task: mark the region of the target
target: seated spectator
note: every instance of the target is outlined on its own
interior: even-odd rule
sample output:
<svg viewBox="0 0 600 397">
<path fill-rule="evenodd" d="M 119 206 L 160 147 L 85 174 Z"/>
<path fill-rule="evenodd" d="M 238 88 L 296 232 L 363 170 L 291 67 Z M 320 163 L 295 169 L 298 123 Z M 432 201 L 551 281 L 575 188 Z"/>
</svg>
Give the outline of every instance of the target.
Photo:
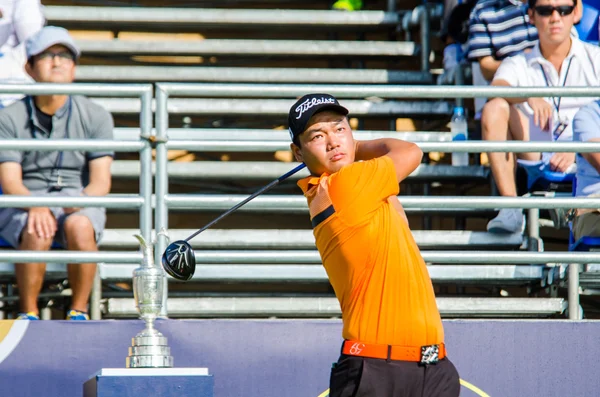
<svg viewBox="0 0 600 397">
<path fill-rule="evenodd" d="M 101 151 L 94 152 L 72 151 L 47 152 L 43 151 L 0 151 L 0 180 L 4 194 L 26 196 L 103 196 L 109 193 L 111 186 L 110 168 L 113 156 L 113 152 Z M 28 96 L 0 111 L 0 139 L 113 139 L 113 121 L 111 115 L 104 109 L 82 96 L 52 95 Z M 0 209 L 0 236 L 15 248 L 22 250 L 48 251 L 54 241 L 69 250 L 82 251 L 96 251 L 98 240 L 104 228 L 106 216 L 104 208 L 63 208 L 32 207 Z M 79 51 L 69 33 L 63 28 L 49 26 L 42 29 L 26 42 L 27 63 L 25 67 L 27 72 L 37 83 L 73 83 Z M 45 263 L 21 263 L 15 265 L 22 319 L 38 319 L 37 298 L 42 287 L 45 271 Z M 72 306 L 66 318 L 76 320 L 88 319 L 87 305 L 96 270 L 96 264 L 68 264 L 69 283 L 72 290 Z"/>
<path fill-rule="evenodd" d="M 530 24 L 527 12 L 527 3 L 516 0 L 483 0 L 476 3 L 471 14 L 469 24 L 469 35 L 467 53 L 467 57 L 472 63 L 472 75 L 473 85 L 480 86 L 488 85 L 493 78 L 502 60 L 519 53 L 534 46 L 538 38 L 536 27 Z M 475 120 L 480 120 L 482 109 L 486 102 L 486 98 L 475 98 Z M 481 126 L 478 121 L 474 138 L 479 139 L 481 135 Z"/>
<path fill-rule="evenodd" d="M 577 163 L 577 177 L 576 196 L 600 197 L 600 153 L 580 153 L 576 155 Z M 600 101 L 595 101 L 579 109 L 573 120 L 573 140 L 583 142 L 600 142 Z M 587 236 L 600 237 L 600 209 L 576 209 L 572 230 L 575 240 Z"/>
<path fill-rule="evenodd" d="M 5 84 L 9 83 L 19 84 L 30 83 L 34 81 L 25 73 L 24 66 L 26 59 L 24 42 L 31 36 L 39 31 L 43 26 L 45 21 L 42 11 L 42 7 L 39 0 L 0 0 L 0 83 Z M 0 108 L 4 107 L 15 101 L 20 99 L 23 95 L 13 94 L 4 94 L 0 96 Z"/>
<path fill-rule="evenodd" d="M 529 18 L 538 30 L 539 40 L 531 51 L 505 59 L 496 72 L 492 86 L 547 86 L 551 87 L 572 86 L 596 86 L 600 84 L 600 48 L 585 43 L 571 35 L 574 19 L 575 4 L 573 0 L 530 0 Z M 497 141 L 515 140 L 526 141 L 572 141 L 571 120 L 580 107 L 590 102 L 593 98 L 554 97 L 550 98 L 529 98 L 493 98 L 485 105 L 482 115 L 482 131 L 484 140 Z M 502 196 L 516 196 L 515 169 L 515 160 L 512 153 L 489 153 L 490 164 L 497 187 Z M 521 209 L 502 209 L 497 216 L 489 222 L 487 228 L 489 232 L 512 233 L 522 231 L 524 227 L 524 217 Z M 567 172 L 572 168 L 575 157 L 573 153 L 520 153 L 518 158 L 545 164 L 554 171 Z"/>
<path fill-rule="evenodd" d="M 443 61 L 444 73 L 438 79 L 438 84 L 453 83 L 457 83 L 456 74 L 459 69 L 457 67 L 463 63 L 468 46 L 469 25 L 469 16 L 475 4 L 475 0 L 470 0 L 454 6 L 448 17 L 446 31 L 441 38 L 447 43 L 443 53 Z"/>
</svg>

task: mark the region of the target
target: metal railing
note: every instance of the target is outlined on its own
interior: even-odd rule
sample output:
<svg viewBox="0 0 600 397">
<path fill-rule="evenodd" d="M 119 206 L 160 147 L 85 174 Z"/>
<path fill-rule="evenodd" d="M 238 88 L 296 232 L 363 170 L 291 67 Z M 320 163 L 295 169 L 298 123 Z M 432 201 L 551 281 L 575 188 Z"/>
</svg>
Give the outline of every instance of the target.
<svg viewBox="0 0 600 397">
<path fill-rule="evenodd" d="M 44 141 L 35 139 L 19 140 L 0 140 L 0 150 L 36 151 L 46 151 L 65 150 L 69 151 L 106 150 L 121 152 L 139 152 L 141 167 L 139 181 L 139 195 L 111 195 L 100 197 L 41 197 L 6 195 L 0 195 L 0 208 L 17 207 L 65 206 L 78 207 L 98 207 L 139 210 L 140 224 L 140 233 L 147 241 L 151 241 L 152 227 L 152 150 L 149 140 L 152 130 L 152 85 L 109 85 L 87 84 L 46 84 L 0 85 L 0 94 L 50 95 L 55 94 L 124 97 L 137 97 L 141 101 L 140 124 L 140 141 L 78 140 L 67 139 Z M 119 263 L 140 263 L 142 259 L 142 252 L 120 252 L 116 251 L 90 252 L 56 251 L 47 252 L 2 250 L 0 254 L 0 262 L 18 262 L 38 261 L 58 263 L 83 263 L 96 262 Z M 90 300 L 90 313 L 92 318 L 100 318 L 100 291 L 96 282 Z"/>
<path fill-rule="evenodd" d="M 156 158 L 155 193 L 155 230 L 168 229 L 168 208 L 188 208 L 198 203 L 197 196 L 168 195 L 167 151 L 171 148 L 182 147 L 184 141 L 168 140 L 168 96 L 203 97 L 289 98 L 291 104 L 296 97 L 311 91 L 331 93 L 341 98 L 379 97 L 384 98 L 448 98 L 557 96 L 575 96 L 600 97 L 600 87 L 537 88 L 484 87 L 362 86 L 271 85 L 217 84 L 176 84 L 158 83 L 155 90 Z M 96 96 L 139 97 L 142 103 L 140 116 L 141 140 L 133 142 L 59 140 L 48 142 L 33 140 L 10 141 L 0 140 L 1 150 L 113 150 L 123 152 L 140 152 L 141 169 L 138 195 L 111 195 L 104 197 L 60 198 L 60 204 L 84 207 L 101 206 L 108 208 L 139 209 L 141 234 L 150 242 L 152 230 L 152 149 L 148 139 L 152 133 L 152 89 L 150 85 L 104 85 L 88 84 L 56 85 L 36 84 L 32 85 L 0 85 L 0 93 L 49 94 L 82 94 Z M 423 255 L 426 260 L 438 263 L 569 263 L 569 296 L 570 318 L 578 318 L 579 264 L 593 262 L 600 263 L 600 253 L 542 252 L 476 252 L 462 253 L 425 251 Z M 523 208 L 535 210 L 542 208 L 600 208 L 600 198 L 540 197 L 402 197 L 405 208 Z M 522 152 L 539 151 L 592 152 L 600 151 L 600 143 L 500 142 L 420 142 L 419 146 L 425 151 L 464 152 Z M 140 263 L 142 256 L 139 252 L 32 252 L 2 251 L 0 261 L 21 262 L 35 259 L 50 262 L 84 263 L 89 262 L 124 263 Z M 287 149 L 287 141 L 258 141 L 254 143 L 223 140 L 200 141 L 185 140 L 185 149 L 201 151 L 221 151 L 246 145 L 247 150 L 255 149 L 264 144 L 274 148 Z M 42 198 L 15 196 L 0 196 L 0 207 L 29 206 L 45 206 L 59 203 L 57 198 Z M 155 253 L 157 262 L 167 245 L 166 237 L 159 234 Z M 254 253 L 254 260 L 269 259 L 269 253 Z M 284 204 L 291 209 L 298 210 L 298 202 Z M 95 313 L 98 302 L 92 299 L 91 305 Z M 228 253 L 232 258 L 239 254 Z"/>
<path fill-rule="evenodd" d="M 167 105 L 169 96 L 217 98 L 290 98 L 290 104 L 298 97 L 309 92 L 327 92 L 341 98 L 359 98 L 376 97 L 384 99 L 411 98 L 452 98 L 507 97 L 517 98 L 562 96 L 571 97 L 600 97 L 600 87 L 530 87 L 412 86 L 286 85 L 244 84 L 182 84 L 160 83 L 156 85 L 156 132 L 157 136 L 156 209 L 155 227 L 168 229 L 168 208 L 189 208 L 197 201 L 195 197 L 169 196 L 168 191 L 167 148 L 182 147 L 176 141 L 168 141 L 168 110 Z M 579 269 L 581 263 L 600 262 L 600 253 L 545 252 L 476 252 L 468 253 L 436 252 L 423 252 L 424 259 L 442 263 L 551 263 L 563 262 L 569 264 L 569 317 L 576 320 L 579 316 Z M 463 208 L 523 208 L 533 210 L 559 208 L 600 208 L 600 198 L 495 197 L 402 197 L 405 208 L 438 208 L 442 207 Z M 600 143 L 552 142 L 423 142 L 418 145 L 425 151 L 462 152 L 529 152 L 534 151 L 595 152 L 600 150 Z M 240 142 L 223 140 L 218 141 L 186 142 L 188 150 L 207 151 L 219 151 L 240 147 Z M 270 150 L 287 147 L 285 143 L 262 142 L 246 143 L 248 150 L 264 144 L 268 145 Z M 167 244 L 164 238 L 159 238 L 156 252 L 162 252 Z"/>
</svg>

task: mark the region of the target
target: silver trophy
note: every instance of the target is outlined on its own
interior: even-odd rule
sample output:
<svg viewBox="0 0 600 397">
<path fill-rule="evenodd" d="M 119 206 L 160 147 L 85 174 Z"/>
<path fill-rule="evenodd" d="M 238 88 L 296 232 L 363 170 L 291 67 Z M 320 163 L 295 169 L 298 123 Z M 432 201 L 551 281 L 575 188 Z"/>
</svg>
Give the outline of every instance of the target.
<svg viewBox="0 0 600 397">
<path fill-rule="evenodd" d="M 143 258 L 141 266 L 133 272 L 133 283 L 134 299 L 141 318 L 145 321 L 146 327 L 132 339 L 132 345 L 129 349 L 129 355 L 126 360 L 126 368 L 168 368 L 173 367 L 173 358 L 170 354 L 170 349 L 167 343 L 167 338 L 154 327 L 155 320 L 160 315 L 164 300 L 165 288 L 165 276 L 163 270 L 156 266 L 154 259 L 152 244 L 147 244 L 143 237 L 139 235 L 134 235 L 139 241 L 143 250 Z"/>
</svg>

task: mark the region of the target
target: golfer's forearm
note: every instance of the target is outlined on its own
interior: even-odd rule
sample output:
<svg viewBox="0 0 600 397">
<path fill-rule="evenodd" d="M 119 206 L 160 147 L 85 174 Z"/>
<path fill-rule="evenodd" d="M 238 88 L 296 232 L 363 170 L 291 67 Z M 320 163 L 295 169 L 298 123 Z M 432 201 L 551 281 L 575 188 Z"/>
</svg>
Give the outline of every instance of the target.
<svg viewBox="0 0 600 397">
<path fill-rule="evenodd" d="M 355 148 L 356 160 L 368 160 L 393 153 L 397 153 L 399 154 L 413 151 L 418 148 L 414 143 L 403 141 L 398 139 L 388 138 L 380 138 L 382 139 L 377 139 L 365 141 L 356 141 Z"/>
</svg>

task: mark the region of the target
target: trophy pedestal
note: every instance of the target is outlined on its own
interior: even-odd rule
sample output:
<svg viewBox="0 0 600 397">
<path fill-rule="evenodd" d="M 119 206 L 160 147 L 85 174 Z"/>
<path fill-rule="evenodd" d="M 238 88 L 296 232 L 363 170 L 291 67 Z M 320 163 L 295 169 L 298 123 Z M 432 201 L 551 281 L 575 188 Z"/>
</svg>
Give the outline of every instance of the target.
<svg viewBox="0 0 600 397">
<path fill-rule="evenodd" d="M 150 396 L 173 397 L 213 397 L 213 376 L 209 374 L 208 368 L 114 368 L 116 369 L 107 368 L 99 371 L 84 383 L 84 390 L 83 397 L 129 397 Z"/>
</svg>

